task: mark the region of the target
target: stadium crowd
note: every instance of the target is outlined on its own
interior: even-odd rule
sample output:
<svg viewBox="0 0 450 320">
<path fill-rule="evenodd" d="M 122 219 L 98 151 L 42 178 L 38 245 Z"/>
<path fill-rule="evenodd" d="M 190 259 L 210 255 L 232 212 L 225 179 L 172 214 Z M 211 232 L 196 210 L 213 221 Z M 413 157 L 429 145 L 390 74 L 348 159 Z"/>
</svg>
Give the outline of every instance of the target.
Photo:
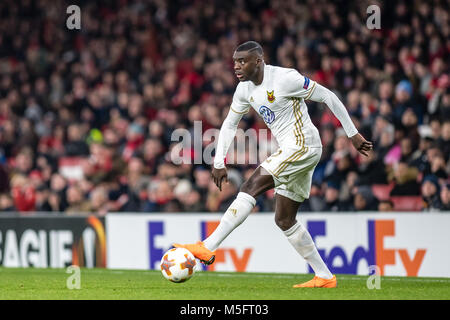
<svg viewBox="0 0 450 320">
<path fill-rule="evenodd" d="M 78 1 L 82 13 L 80 30 L 66 29 L 68 1 L 32 0 L 6 0 L 0 2 L 0 211 L 81 213 L 94 212 L 101 215 L 113 211 L 149 212 L 224 211 L 235 197 L 240 185 L 257 164 L 228 165 L 229 181 L 220 192 L 211 180 L 209 163 L 175 164 L 169 155 L 179 143 L 171 136 L 178 128 L 193 132 L 196 121 L 201 121 L 201 129 L 219 128 L 228 111 L 237 82 L 233 70 L 232 52 L 237 45 L 248 40 L 258 41 L 265 48 L 265 63 L 293 68 L 334 91 L 344 103 L 357 127 L 364 137 L 374 142 L 374 151 L 367 157 L 358 155 L 335 117 L 325 105 L 307 102 L 311 119 L 320 130 L 324 152 L 314 175 L 310 199 L 302 204 L 300 211 L 396 211 L 395 197 L 413 197 L 420 199 L 420 211 L 450 211 L 450 81 L 449 77 L 450 29 L 450 2 L 445 0 L 368 2 L 364 1 L 296 0 L 211 1 L 179 0 Z M 370 30 L 366 25 L 368 5 L 374 3 L 381 7 L 381 29 Z M 261 118 L 252 110 L 240 123 L 240 128 L 259 130 L 266 128 Z M 274 203 L 272 190 L 259 197 L 254 211 L 272 211 Z"/>
</svg>

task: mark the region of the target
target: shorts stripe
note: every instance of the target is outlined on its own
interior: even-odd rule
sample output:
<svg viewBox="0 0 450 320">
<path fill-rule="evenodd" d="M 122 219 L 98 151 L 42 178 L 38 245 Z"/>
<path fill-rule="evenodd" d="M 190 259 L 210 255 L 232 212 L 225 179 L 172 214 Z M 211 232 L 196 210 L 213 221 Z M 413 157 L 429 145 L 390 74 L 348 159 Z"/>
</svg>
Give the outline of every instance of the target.
<svg viewBox="0 0 450 320">
<path fill-rule="evenodd" d="M 308 148 L 304 148 L 304 149 L 298 151 L 293 154 L 287 159 L 283 161 L 280 165 L 275 171 L 275 176 L 278 177 L 278 176 L 289 164 L 298 160 L 305 154 L 308 152 Z"/>
<path fill-rule="evenodd" d="M 290 156 L 279 164 L 275 170 L 271 172 L 275 177 L 279 177 L 278 176 L 282 169 L 284 169 L 285 165 L 287 165 L 286 163 L 292 159 L 299 155 L 302 150 L 299 150 L 295 152 Z"/>
</svg>

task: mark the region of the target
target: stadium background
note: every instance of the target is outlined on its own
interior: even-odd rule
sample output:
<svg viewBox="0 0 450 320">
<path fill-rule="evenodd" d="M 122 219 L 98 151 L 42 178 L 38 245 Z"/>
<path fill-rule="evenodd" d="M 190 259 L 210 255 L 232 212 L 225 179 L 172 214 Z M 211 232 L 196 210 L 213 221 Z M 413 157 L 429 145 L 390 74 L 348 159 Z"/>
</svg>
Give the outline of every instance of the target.
<svg viewBox="0 0 450 320">
<path fill-rule="evenodd" d="M 256 166 L 252 165 L 230 166 L 230 182 L 220 194 L 212 182 L 208 165 L 174 165 L 167 155 L 176 143 L 171 141 L 171 134 L 177 127 L 192 130 L 194 121 L 202 121 L 202 129 L 219 128 L 228 110 L 237 81 L 234 76 L 231 55 L 237 44 L 250 39 L 260 42 L 265 49 L 266 63 L 294 68 L 336 92 L 344 103 L 361 133 L 374 142 L 375 150 L 368 158 L 360 156 L 345 137 L 338 121 L 324 105 L 308 103 L 311 118 L 321 132 L 324 152 L 315 174 L 311 198 L 302 205 L 301 211 L 430 210 L 449 210 L 450 94 L 449 83 L 449 1 L 393 1 L 378 3 L 382 11 L 381 30 L 369 30 L 366 25 L 368 1 L 81 1 L 81 30 L 67 30 L 66 25 L 68 1 L 28 1 L 3 1 L 0 5 L 0 159 L 1 165 L 0 210 L 22 213 L 52 211 L 75 215 L 81 212 L 90 212 L 102 215 L 112 211 L 153 212 L 223 212 L 233 199 L 239 186 Z M 253 111 L 241 121 L 241 128 L 258 130 L 266 126 Z M 255 211 L 273 211 L 273 194 L 269 192 L 259 198 Z"/>
<path fill-rule="evenodd" d="M 300 217 L 313 235 L 320 252 L 333 273 L 367 274 L 367 266 L 378 265 L 382 275 L 449 276 L 450 256 L 445 246 L 448 242 L 450 150 L 449 1 L 176 1 L 1 1 L 0 5 L 0 265 L 7 267 L 63 267 L 73 265 L 126 269 L 151 269 L 157 267 L 160 256 L 173 242 L 195 241 L 209 235 L 255 165 L 228 165 L 229 181 L 220 193 L 210 178 L 210 168 L 206 163 L 175 165 L 169 155 L 177 144 L 170 138 L 177 128 L 195 132 L 195 121 L 201 121 L 203 131 L 219 127 L 227 113 L 237 81 L 233 72 L 232 52 L 238 44 L 251 39 L 263 44 L 266 63 L 294 68 L 334 91 L 342 99 L 360 132 L 375 144 L 375 151 L 367 158 L 360 156 L 350 144 L 338 122 L 325 105 L 308 102 L 310 116 L 321 133 L 324 153 L 315 173 L 311 198 L 300 206 Z M 268 192 L 257 199 L 256 213 L 225 242 L 212 269 L 218 271 L 311 272 L 303 262 L 298 268 L 299 257 L 287 245 L 274 224 L 272 216 L 258 212 L 274 212 L 273 193 Z M 81 9 L 81 30 L 68 30 L 66 7 L 76 3 Z M 368 5 L 377 4 L 381 9 L 381 30 L 369 30 L 366 25 Z M 240 122 L 241 129 L 264 130 L 266 125 L 253 110 Z M 194 145 L 188 154 L 195 158 Z M 267 264 L 267 250 L 273 253 Z"/>
</svg>

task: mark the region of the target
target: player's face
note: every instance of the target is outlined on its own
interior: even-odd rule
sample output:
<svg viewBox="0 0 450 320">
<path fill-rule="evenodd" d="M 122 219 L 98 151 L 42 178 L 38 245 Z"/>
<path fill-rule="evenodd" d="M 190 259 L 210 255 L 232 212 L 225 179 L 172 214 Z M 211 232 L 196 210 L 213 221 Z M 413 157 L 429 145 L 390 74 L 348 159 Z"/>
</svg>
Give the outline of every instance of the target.
<svg viewBox="0 0 450 320">
<path fill-rule="evenodd" d="M 241 51 L 239 52 L 235 52 L 233 56 L 235 73 L 239 81 L 246 81 L 254 79 L 258 71 L 258 65 L 260 64 L 262 59 L 255 54 L 251 52 L 245 51 Z"/>
</svg>

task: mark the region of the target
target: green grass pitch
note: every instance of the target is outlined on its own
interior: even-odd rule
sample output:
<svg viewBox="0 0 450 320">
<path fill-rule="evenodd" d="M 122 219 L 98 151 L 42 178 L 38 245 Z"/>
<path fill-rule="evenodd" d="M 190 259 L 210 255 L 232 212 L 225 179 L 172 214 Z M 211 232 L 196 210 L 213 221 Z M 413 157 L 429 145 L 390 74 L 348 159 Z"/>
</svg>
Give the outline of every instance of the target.
<svg viewBox="0 0 450 320">
<path fill-rule="evenodd" d="M 335 299 L 354 300 L 381 299 L 385 300 L 398 299 L 412 299 L 416 300 L 427 299 L 441 299 L 450 300 L 450 278 L 423 278 L 381 277 L 381 288 L 369 290 L 366 285 L 368 276 L 338 275 L 338 288 L 328 289 L 294 289 L 291 285 L 306 281 L 312 278 L 312 274 L 277 274 L 255 273 L 207 272 L 198 272 L 187 282 L 178 284 L 167 281 L 159 271 L 144 271 L 93 269 L 81 269 L 80 278 L 81 289 L 68 290 L 67 285 L 67 280 L 71 275 L 64 269 L 0 268 L 0 300 L 16 300 L 39 299 L 52 300 L 57 299 L 70 300 L 74 299 L 93 300 L 114 300 L 118 299 L 135 300 L 143 299 L 148 300 L 277 300 Z"/>
</svg>

